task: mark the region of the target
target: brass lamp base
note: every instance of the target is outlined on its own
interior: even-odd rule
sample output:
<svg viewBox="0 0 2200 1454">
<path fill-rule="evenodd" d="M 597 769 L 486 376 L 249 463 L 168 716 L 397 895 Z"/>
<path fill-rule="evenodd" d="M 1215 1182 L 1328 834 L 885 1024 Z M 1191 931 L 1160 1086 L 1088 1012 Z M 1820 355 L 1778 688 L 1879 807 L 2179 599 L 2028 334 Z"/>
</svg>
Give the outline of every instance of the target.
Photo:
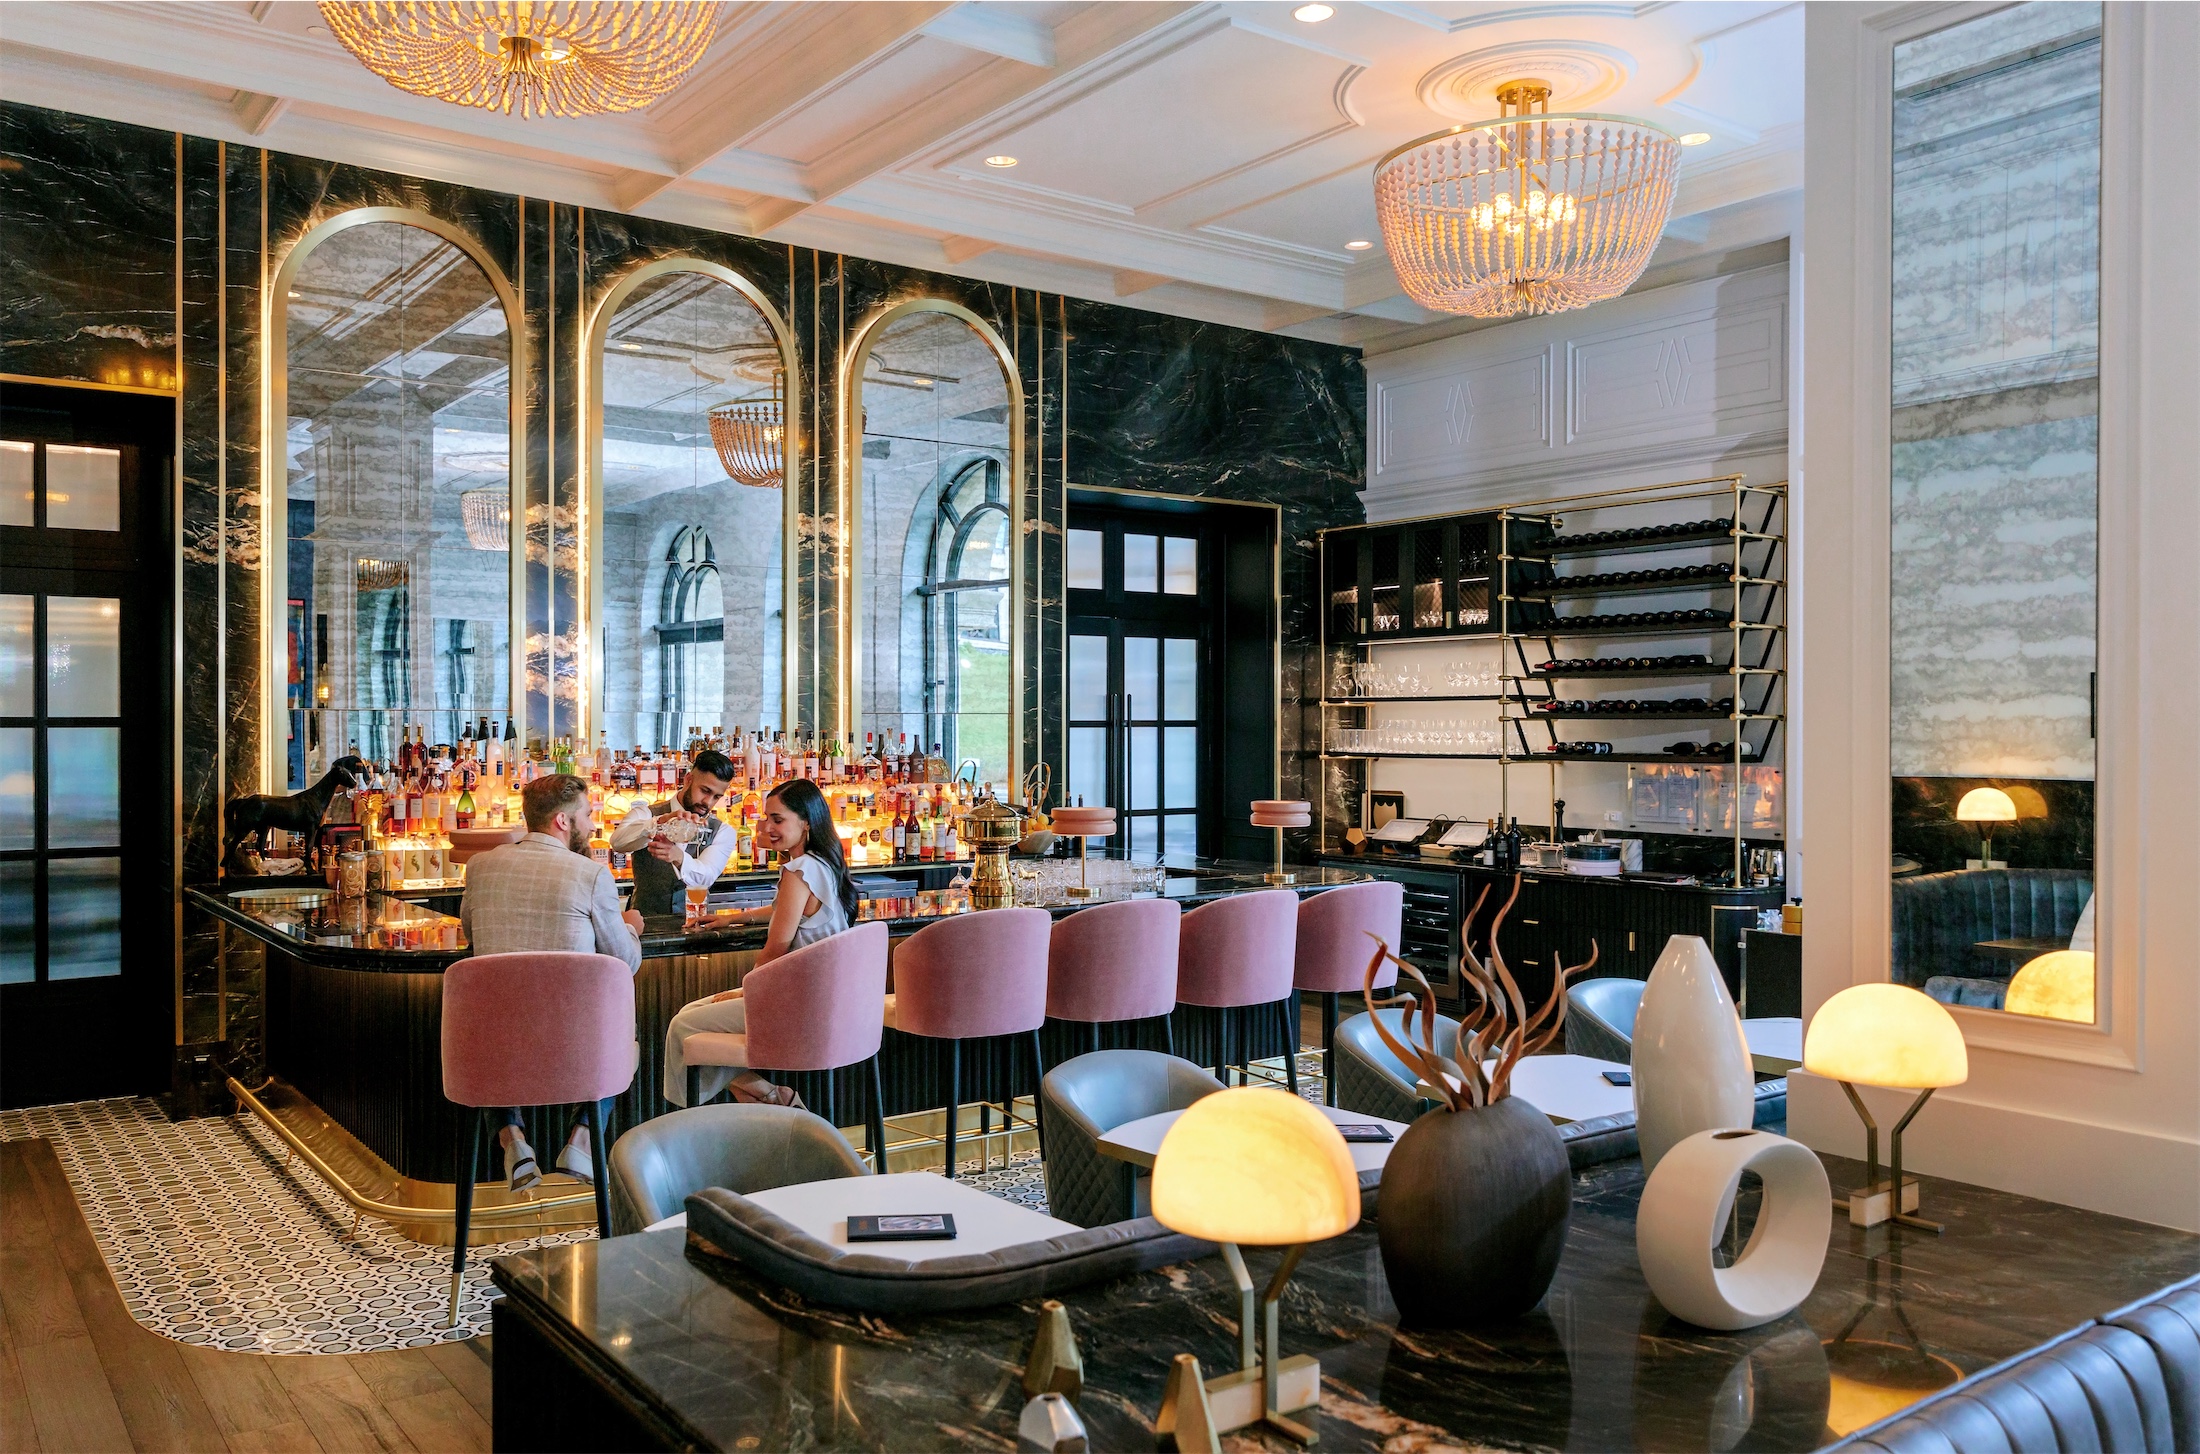
<svg viewBox="0 0 2200 1454">
<path fill-rule="evenodd" d="M 1865 1184 L 1845 1200 L 1836 1199 L 1833 1206 L 1846 1212 L 1853 1226 L 1868 1227 L 1887 1223 L 1942 1235 L 1945 1225 L 1914 1215 L 1919 1205 L 1919 1182 L 1902 1174 L 1902 1138 L 1906 1128 L 1933 1095 L 1932 1088 L 1923 1089 L 1897 1123 L 1890 1136 L 1891 1160 L 1890 1177 L 1881 1178 L 1877 1152 L 1879 1127 L 1851 1082 L 1839 1082 L 1867 1131 L 1867 1168 Z M 1893 1188 L 1900 1186 L 1899 1200 Z"/>
<path fill-rule="evenodd" d="M 1297 877 L 1295 873 L 1278 869 L 1266 872 L 1262 876 L 1264 882 L 1271 885 L 1286 885 L 1296 883 Z"/>
</svg>

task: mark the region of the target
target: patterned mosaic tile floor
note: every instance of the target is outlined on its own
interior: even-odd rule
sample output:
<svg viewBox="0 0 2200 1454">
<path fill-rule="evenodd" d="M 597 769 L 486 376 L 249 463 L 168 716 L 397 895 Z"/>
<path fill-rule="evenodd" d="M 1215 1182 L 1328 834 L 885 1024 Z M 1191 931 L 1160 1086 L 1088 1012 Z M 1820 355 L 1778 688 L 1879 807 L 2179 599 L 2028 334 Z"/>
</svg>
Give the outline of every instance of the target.
<svg viewBox="0 0 2200 1454">
<path fill-rule="evenodd" d="M 284 1144 L 249 1115 L 169 1122 L 150 1100 L 123 1098 L 0 1113 L 0 1140 L 43 1137 L 51 1141 L 126 1305 L 142 1326 L 178 1341 L 236 1351 L 310 1354 L 364 1352 L 431 1344 L 487 1333 L 494 1296 L 487 1265 L 495 1256 L 594 1236 L 588 1228 L 476 1249 L 470 1256 L 456 1328 L 443 1327 L 448 1285 L 448 1250 L 416 1244 L 368 1218 L 353 1236 L 351 1209 L 301 1164 L 286 1171 Z M 976 1158 L 962 1164 L 962 1176 L 974 1187 L 1037 1211 L 1047 1210 L 1043 1170 L 1035 1148 L 980 1169 Z M 1320 1100 L 1319 1055 L 1301 1056 L 1301 1094 Z"/>
</svg>

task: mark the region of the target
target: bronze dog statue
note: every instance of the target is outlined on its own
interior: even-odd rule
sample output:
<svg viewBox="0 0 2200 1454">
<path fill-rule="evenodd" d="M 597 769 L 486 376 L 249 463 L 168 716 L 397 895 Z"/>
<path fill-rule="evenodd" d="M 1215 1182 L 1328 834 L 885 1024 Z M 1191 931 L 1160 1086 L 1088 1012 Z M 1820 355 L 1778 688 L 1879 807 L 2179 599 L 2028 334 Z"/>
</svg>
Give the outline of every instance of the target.
<svg viewBox="0 0 2200 1454">
<path fill-rule="evenodd" d="M 260 846 L 264 852 L 266 830 L 280 828 L 305 837 L 308 857 L 318 848 L 322 820 L 336 791 L 353 787 L 368 775 L 367 763 L 353 755 L 337 760 L 317 783 L 297 794 L 282 796 L 256 794 L 236 797 L 225 805 L 225 852 L 231 863 L 241 866 L 238 850 L 247 838 L 260 834 Z"/>
</svg>

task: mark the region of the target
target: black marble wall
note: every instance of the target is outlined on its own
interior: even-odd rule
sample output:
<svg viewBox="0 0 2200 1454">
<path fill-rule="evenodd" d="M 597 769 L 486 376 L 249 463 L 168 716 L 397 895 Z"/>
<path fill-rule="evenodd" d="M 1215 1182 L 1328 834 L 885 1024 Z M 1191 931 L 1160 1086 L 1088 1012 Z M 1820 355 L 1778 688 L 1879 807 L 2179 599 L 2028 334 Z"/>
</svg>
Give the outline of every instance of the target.
<svg viewBox="0 0 2200 1454">
<path fill-rule="evenodd" d="M 1283 509 L 1284 795 L 1306 795 L 1316 774 L 1301 772 L 1300 743 L 1313 735 L 1309 699 L 1314 530 L 1363 518 L 1356 495 L 1364 478 L 1364 376 L 1354 351 L 729 235 L 10 104 L 0 104 L 0 374 L 174 392 L 182 441 L 183 682 L 182 841 L 188 880 L 214 875 L 221 801 L 257 787 L 261 758 L 261 324 L 264 290 L 296 240 L 316 223 L 358 206 L 396 206 L 427 212 L 473 237 L 522 296 L 528 342 L 526 473 L 531 734 L 570 732 L 578 597 L 572 567 L 584 435 L 577 405 L 590 311 L 629 268 L 676 253 L 721 263 L 747 276 L 785 315 L 795 339 L 803 405 L 801 644 L 793 702 L 798 721 L 830 724 L 838 710 L 835 554 L 841 359 L 848 341 L 875 310 L 913 296 L 952 299 L 988 321 L 1012 352 L 1025 397 L 1025 757 L 1061 761 L 1062 539 L 1067 484 L 1092 484 L 1279 504 Z"/>
</svg>

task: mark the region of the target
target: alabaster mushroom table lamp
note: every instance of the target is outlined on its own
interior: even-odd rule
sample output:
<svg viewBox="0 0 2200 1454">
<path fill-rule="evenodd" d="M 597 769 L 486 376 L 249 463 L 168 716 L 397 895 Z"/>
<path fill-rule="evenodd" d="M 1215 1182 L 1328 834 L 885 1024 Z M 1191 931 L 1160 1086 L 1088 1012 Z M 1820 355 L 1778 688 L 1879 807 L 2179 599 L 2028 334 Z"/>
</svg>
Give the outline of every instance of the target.
<svg viewBox="0 0 2200 1454">
<path fill-rule="evenodd" d="M 1270 1088 L 1242 1087 L 1208 1095 L 1193 1103 L 1172 1126 L 1156 1152 L 1151 1181 L 1151 1214 L 1171 1230 L 1220 1245 L 1241 1297 L 1241 1370 L 1204 1383 L 1216 1433 L 1260 1423 L 1302 1444 L 1314 1442 L 1311 1428 L 1285 1415 L 1319 1401 L 1319 1364 L 1303 1356 L 1284 1364 L 1279 1355 L 1279 1301 L 1307 1244 L 1339 1235 L 1358 1223 L 1361 1211 L 1358 1178 L 1348 1149 L 1336 1127 L 1323 1113 L 1293 1094 Z M 1261 1348 L 1254 1346 L 1255 1290 L 1241 1251 L 1245 1245 L 1286 1249 L 1260 1303 Z"/>
<path fill-rule="evenodd" d="M 1917 1206 L 1916 1182 L 1905 1183 L 1902 1173 L 1902 1133 L 1938 1088 L 1964 1083 L 1968 1075 L 1967 1050 L 1960 1028 L 1944 1006 L 1912 987 L 1890 983 L 1851 985 L 1825 1002 L 1808 1025 L 1804 1048 L 1804 1070 L 1840 1083 L 1867 1131 L 1867 1180 L 1848 1199 L 1845 1206 L 1853 1225 L 1872 1226 L 1884 1221 L 1938 1233 L 1943 1226 L 1912 1214 Z M 1920 1092 L 1890 1133 L 1891 1175 L 1881 1182 L 1877 1156 L 1878 1125 L 1855 1090 L 1861 1084 Z"/>
</svg>

